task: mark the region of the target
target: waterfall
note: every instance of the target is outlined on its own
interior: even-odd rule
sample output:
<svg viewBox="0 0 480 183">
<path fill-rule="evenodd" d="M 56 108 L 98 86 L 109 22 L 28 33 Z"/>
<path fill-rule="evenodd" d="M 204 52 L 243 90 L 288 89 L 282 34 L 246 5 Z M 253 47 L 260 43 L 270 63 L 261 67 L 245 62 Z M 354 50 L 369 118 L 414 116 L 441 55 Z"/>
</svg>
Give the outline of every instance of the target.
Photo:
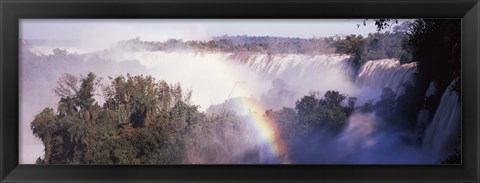
<svg viewBox="0 0 480 183">
<path fill-rule="evenodd" d="M 267 108 L 278 109 L 285 107 L 294 107 L 296 100 L 306 95 L 313 90 L 323 93 L 329 90 L 335 90 L 345 94 L 352 95 L 356 94 L 350 76 L 352 71 L 347 61 L 351 58 L 346 55 L 337 55 L 333 54 L 327 55 L 287 54 L 276 54 L 246 53 L 236 53 L 228 55 L 228 60 L 232 63 L 239 65 L 245 66 L 250 70 L 254 72 L 263 78 L 268 82 L 263 84 L 272 86 L 257 99 Z"/>
<path fill-rule="evenodd" d="M 400 64 L 399 60 L 387 59 L 369 61 L 363 65 L 360 69 L 356 80 L 352 81 L 350 77 L 352 71 L 348 63 L 350 56 L 340 55 L 315 55 L 293 54 L 274 54 L 270 55 L 257 53 L 251 53 L 245 54 L 237 53 L 228 55 L 228 59 L 235 63 L 248 66 L 250 70 L 260 74 L 272 82 L 273 87 L 263 97 L 262 103 L 266 103 L 269 108 L 274 108 L 280 106 L 292 107 L 295 101 L 312 90 L 316 90 L 323 93 L 329 90 L 336 90 L 349 96 L 357 97 L 358 104 L 372 100 L 375 101 L 380 97 L 382 90 L 386 87 L 391 88 L 399 97 L 404 91 L 404 84 L 412 81 L 413 74 L 416 72 L 417 63 Z M 275 85 L 275 81 L 282 84 Z"/>
<path fill-rule="evenodd" d="M 313 90 L 317 91 L 322 95 L 328 90 L 335 90 L 349 97 L 357 97 L 356 106 L 373 99 L 378 100 L 384 87 L 390 87 L 399 97 L 404 91 L 404 84 L 410 82 L 417 71 L 417 63 L 400 64 L 396 59 L 386 59 L 369 61 L 362 65 L 356 77 L 352 79 L 352 71 L 349 64 L 350 56 L 333 54 L 316 55 L 302 54 L 270 54 L 249 52 L 231 53 L 212 51 L 192 51 L 186 50 L 164 51 L 149 51 L 143 47 L 133 50 L 114 49 L 105 51 L 60 55 L 22 53 L 23 81 L 20 119 L 24 133 L 29 135 L 21 139 L 36 139 L 29 129 L 29 124 L 33 119 L 34 114 L 46 106 L 55 106 L 58 99 L 51 90 L 56 84 L 55 80 L 64 72 L 75 74 L 83 74 L 93 71 L 103 77 L 123 75 L 127 74 L 136 75 L 143 74 L 152 76 L 158 80 L 164 80 L 168 83 L 180 83 L 184 89 L 192 91 L 191 103 L 200 106 L 199 111 L 209 114 L 223 112 L 226 108 L 234 110 L 239 116 L 231 119 L 236 123 L 224 134 L 239 133 L 231 136 L 233 143 L 216 142 L 217 135 L 211 136 L 213 147 L 227 153 L 216 156 L 222 161 L 231 157 L 242 157 L 242 160 L 253 159 L 252 162 L 274 162 L 267 153 L 268 149 L 263 140 L 259 140 L 252 124 L 244 124 L 254 108 L 259 115 L 269 109 L 278 110 L 284 107 L 294 108 L 296 102 Z M 412 144 L 409 139 L 412 132 L 399 130 L 385 123 L 383 119 L 375 113 L 363 113 L 356 111 L 349 117 L 344 130 L 334 137 L 320 135 L 295 145 L 303 158 L 310 161 L 312 157 L 331 163 L 345 162 L 364 163 L 422 163 L 431 159 L 422 157 L 428 155 L 438 162 L 453 152 L 458 144 L 461 131 L 459 96 L 454 92 L 449 92 L 454 82 L 442 94 L 432 82 L 424 96 L 442 95 L 437 111 L 420 110 L 418 116 L 416 136 L 424 139 L 421 148 Z M 198 157 L 197 151 L 186 151 L 193 158 Z M 38 154 L 43 148 L 40 142 L 34 142 L 40 146 Z M 27 47 L 29 42 L 22 42 L 22 47 Z"/>
<path fill-rule="evenodd" d="M 296 100 L 306 95 L 313 90 L 324 93 L 328 90 L 335 90 L 345 94 L 354 95 L 356 91 L 350 78 L 351 72 L 348 61 L 350 57 L 346 55 L 329 54 L 325 55 L 291 54 L 275 54 L 253 53 L 194 52 L 182 51 L 173 52 L 155 51 L 133 51 L 110 55 L 105 54 L 104 56 L 120 62 L 135 61 L 147 69 L 147 73 L 171 83 L 180 82 L 185 87 L 193 90 L 192 97 L 192 102 L 201 106 L 201 110 L 205 110 L 212 105 L 217 105 L 234 98 L 249 98 L 261 102 L 266 108 L 277 109 L 284 107 L 294 107 Z"/>
<path fill-rule="evenodd" d="M 327 74 L 328 69 L 341 68 L 346 73 L 351 72 L 345 61 L 349 59 L 349 56 L 341 55 L 315 55 L 293 54 L 271 54 L 273 55 L 249 53 L 251 54 L 231 54 L 228 58 L 236 63 L 247 64 L 250 68 L 256 72 L 261 73 L 270 78 L 292 78 L 296 79 L 300 78 L 309 77 L 313 75 L 318 77 Z"/>
<path fill-rule="evenodd" d="M 418 116 L 417 117 L 417 122 L 415 132 L 415 140 L 416 138 L 417 142 L 421 142 L 423 138 L 426 128 L 430 121 L 429 120 L 431 116 L 431 115 L 430 111 L 425 108 L 422 108 L 419 112 Z M 432 82 L 430 82 L 429 86 L 425 94 L 425 98 L 435 95 L 436 95 L 436 84 L 433 80 Z"/>
<path fill-rule="evenodd" d="M 458 144 L 460 136 L 461 119 L 461 107 L 459 101 L 459 96 L 454 92 L 450 91 L 456 81 L 455 79 L 444 92 L 441 98 L 440 103 L 434 115 L 432 120 L 426 130 L 423 143 L 423 149 L 428 153 L 433 155 L 433 160 L 440 161 L 445 158 L 452 153 Z"/>
<path fill-rule="evenodd" d="M 416 72 L 416 63 L 402 64 L 398 61 L 391 59 L 369 61 L 360 68 L 357 79 L 352 81 L 352 70 L 348 61 L 352 58 L 348 55 L 328 54 L 317 55 L 303 54 L 272 54 L 245 52 L 234 53 L 212 52 L 200 52 L 178 51 L 174 52 L 154 51 L 130 51 L 125 52 L 112 52 L 115 54 L 100 54 L 107 59 L 116 60 L 122 62 L 130 60 L 136 61 L 147 69 L 151 75 L 171 83 L 180 82 L 184 86 L 193 90 L 192 102 L 200 105 L 203 111 L 211 105 L 220 104 L 232 98 L 243 97 L 251 98 L 264 104 L 266 108 L 277 109 L 284 107 L 294 107 L 296 101 L 313 90 L 323 93 L 329 90 L 337 91 L 348 96 L 357 97 L 357 104 L 378 99 L 384 87 L 390 87 L 398 96 L 402 94 L 403 84 L 411 80 L 412 75 Z"/>
<path fill-rule="evenodd" d="M 359 87 L 367 87 L 380 92 L 383 88 L 388 87 L 392 89 L 398 96 L 404 92 L 403 88 L 403 84 L 411 81 L 412 76 L 416 71 L 416 63 L 400 64 L 400 62 L 392 59 L 384 59 L 382 60 L 376 60 L 367 62 L 360 68 L 357 79 L 354 83 Z"/>
</svg>

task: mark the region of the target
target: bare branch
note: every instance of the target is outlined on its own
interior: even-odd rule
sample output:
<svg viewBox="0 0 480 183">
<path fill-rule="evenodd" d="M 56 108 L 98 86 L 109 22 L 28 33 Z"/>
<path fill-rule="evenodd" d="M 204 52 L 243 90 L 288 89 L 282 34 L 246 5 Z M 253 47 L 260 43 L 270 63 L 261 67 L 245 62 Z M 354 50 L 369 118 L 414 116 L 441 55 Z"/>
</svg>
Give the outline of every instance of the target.
<svg viewBox="0 0 480 183">
<path fill-rule="evenodd" d="M 79 78 L 73 75 L 68 73 L 64 73 L 60 78 L 58 82 L 57 83 L 58 85 L 53 90 L 56 95 L 63 98 L 70 97 L 72 97 L 78 93 L 79 87 Z"/>
</svg>

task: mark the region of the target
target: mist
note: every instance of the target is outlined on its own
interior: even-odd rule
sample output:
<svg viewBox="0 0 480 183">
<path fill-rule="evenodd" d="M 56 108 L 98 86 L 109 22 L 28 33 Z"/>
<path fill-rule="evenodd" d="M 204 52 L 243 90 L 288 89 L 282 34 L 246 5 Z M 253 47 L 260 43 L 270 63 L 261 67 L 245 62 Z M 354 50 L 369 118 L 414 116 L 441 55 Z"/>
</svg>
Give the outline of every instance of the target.
<svg viewBox="0 0 480 183">
<path fill-rule="evenodd" d="M 351 97 L 357 98 L 356 106 L 379 100 L 383 88 L 390 87 L 398 95 L 402 95 L 404 83 L 409 82 L 415 70 L 416 64 L 402 65 L 394 59 L 367 62 L 360 70 L 359 75 L 352 78 L 352 70 L 349 64 L 351 59 L 350 55 L 327 54 L 314 55 L 306 54 L 270 54 L 250 52 L 227 53 L 221 52 L 184 50 L 164 51 L 153 51 L 144 49 L 134 50 L 111 47 L 100 49 L 86 49 L 74 44 L 63 45 L 56 42 L 35 43 L 26 41 L 22 43 L 20 69 L 20 164 L 34 163 L 37 158 L 43 156 L 43 146 L 41 141 L 33 136 L 29 126 L 34 116 L 46 107 L 57 108 L 58 97 L 52 91 L 62 74 L 85 75 L 89 72 L 93 72 L 103 79 L 103 83 L 109 84 L 108 76 L 115 77 L 121 75 L 150 75 L 159 80 L 164 80 L 168 83 L 180 83 L 182 87 L 192 91 L 191 103 L 200 106 L 199 110 L 212 119 L 226 113 L 233 116 L 235 122 L 233 126 L 219 127 L 211 127 L 215 135 L 197 142 L 190 143 L 183 163 L 280 163 L 268 151 L 268 142 L 261 138 L 247 118 L 253 114 L 261 115 L 270 109 L 294 108 L 297 101 L 311 91 L 316 91 L 322 94 L 330 90 L 334 90 Z M 413 142 L 413 134 L 399 129 L 379 117 L 376 112 L 354 111 L 343 130 L 334 135 L 326 131 L 306 138 L 297 139 L 287 142 L 287 151 L 292 163 L 309 164 L 424 164 L 436 163 L 421 146 Z M 101 106 L 104 101 L 100 88 L 94 97 Z M 196 150 L 195 143 L 208 143 L 210 148 Z M 226 140 L 231 143 L 225 144 L 217 139 L 222 134 L 229 134 Z M 261 107 L 255 109 L 245 107 L 244 102 L 253 103 Z"/>
<path fill-rule="evenodd" d="M 295 142 L 291 149 L 291 155 L 294 162 L 305 164 L 431 164 L 436 162 L 422 151 L 420 147 L 409 141 L 410 138 L 408 133 L 400 131 L 390 126 L 387 126 L 387 122 L 383 121 L 377 117 L 376 113 L 364 113 L 356 112 L 349 118 L 347 127 L 337 135 L 333 135 L 325 133 L 304 139 L 299 142 Z"/>
</svg>

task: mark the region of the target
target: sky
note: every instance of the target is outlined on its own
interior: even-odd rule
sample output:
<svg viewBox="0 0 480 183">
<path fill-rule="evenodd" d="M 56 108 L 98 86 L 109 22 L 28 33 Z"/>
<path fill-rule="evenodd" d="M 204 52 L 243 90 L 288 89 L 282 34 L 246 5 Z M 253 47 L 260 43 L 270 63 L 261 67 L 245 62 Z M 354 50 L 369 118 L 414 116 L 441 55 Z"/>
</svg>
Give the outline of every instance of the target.
<svg viewBox="0 0 480 183">
<path fill-rule="evenodd" d="M 260 19 L 114 19 L 22 19 L 20 23 L 20 38 L 30 40 L 97 40 L 104 44 L 110 44 L 122 40 L 138 37 L 142 40 L 149 41 L 164 41 L 173 38 L 187 40 L 208 40 L 215 36 L 232 35 L 267 36 L 294 37 L 304 38 L 323 37 L 336 35 L 361 34 L 365 36 L 369 33 L 376 32 L 375 26 L 373 21 L 368 21 L 367 26 L 363 26 L 357 27 L 357 24 L 362 24 L 364 19 L 278 19 L 274 20 Z M 406 21 L 401 19 L 399 23 Z"/>
</svg>

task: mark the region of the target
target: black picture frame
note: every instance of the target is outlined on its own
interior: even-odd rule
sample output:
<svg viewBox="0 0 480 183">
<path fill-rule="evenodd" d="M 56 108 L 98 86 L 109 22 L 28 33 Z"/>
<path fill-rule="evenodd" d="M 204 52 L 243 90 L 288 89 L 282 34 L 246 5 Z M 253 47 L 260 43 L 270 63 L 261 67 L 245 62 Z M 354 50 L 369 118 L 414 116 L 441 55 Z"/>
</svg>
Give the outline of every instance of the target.
<svg viewBox="0 0 480 183">
<path fill-rule="evenodd" d="M 120 0 L 111 1 L 103 0 L 60 0 L 0 0 L 0 95 L 0 182 L 323 182 L 452 182 L 479 182 L 479 117 L 479 96 L 480 17 L 480 4 L 478 0 L 391 0 L 387 1 L 377 0 L 283 0 L 177 0 L 150 1 Z M 462 111 L 462 165 L 316 165 L 170 165 L 166 166 L 142 165 L 135 166 L 119 165 L 108 166 L 100 165 L 18 165 L 19 105 L 18 69 L 19 29 L 19 21 L 23 18 L 221 18 L 263 18 L 267 19 L 286 18 L 291 19 L 310 18 L 462 18 Z"/>
</svg>

